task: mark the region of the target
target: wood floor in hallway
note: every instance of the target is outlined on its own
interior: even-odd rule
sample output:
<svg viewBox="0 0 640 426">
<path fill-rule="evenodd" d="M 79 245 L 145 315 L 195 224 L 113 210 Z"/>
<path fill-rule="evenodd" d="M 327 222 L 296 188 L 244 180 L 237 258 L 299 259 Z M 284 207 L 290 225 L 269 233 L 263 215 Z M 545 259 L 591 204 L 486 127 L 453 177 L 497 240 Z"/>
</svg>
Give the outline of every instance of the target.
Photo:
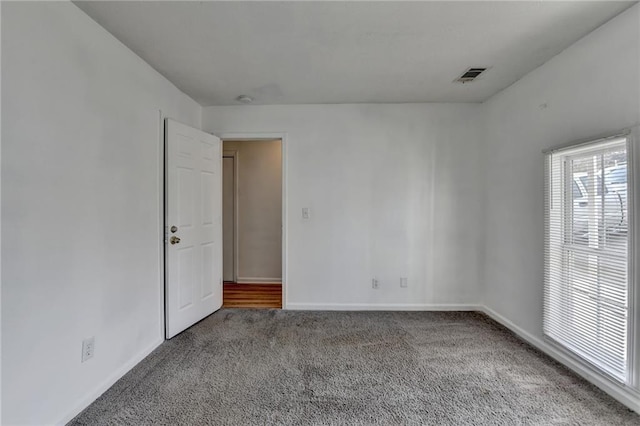
<svg viewBox="0 0 640 426">
<path fill-rule="evenodd" d="M 282 284 L 241 284 L 225 282 L 223 294 L 223 307 L 228 308 L 282 308 Z"/>
</svg>

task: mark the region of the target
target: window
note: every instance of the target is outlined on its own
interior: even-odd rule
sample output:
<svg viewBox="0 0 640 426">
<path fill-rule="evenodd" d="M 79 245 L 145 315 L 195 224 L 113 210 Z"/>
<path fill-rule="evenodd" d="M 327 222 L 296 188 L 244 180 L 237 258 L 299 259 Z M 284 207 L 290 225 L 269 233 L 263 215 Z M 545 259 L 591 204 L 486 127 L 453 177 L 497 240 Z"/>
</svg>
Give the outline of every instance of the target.
<svg viewBox="0 0 640 426">
<path fill-rule="evenodd" d="M 572 188 L 573 186 L 573 198 L 576 199 L 582 198 L 582 192 L 580 188 L 580 187 L 576 181 L 573 181 Z"/>
<path fill-rule="evenodd" d="M 545 336 L 616 380 L 625 383 L 629 381 L 629 347 L 628 343 L 630 282 L 628 270 L 629 224 L 627 198 L 627 137 L 617 137 L 552 152 L 546 158 L 545 272 L 544 331 Z"/>
<path fill-rule="evenodd" d="M 604 189 L 604 193 L 605 193 L 609 192 L 606 186 L 603 188 L 601 180 L 600 176 L 596 176 L 596 195 L 601 195 L 602 191 L 602 189 Z M 589 179 L 587 175 L 583 173 L 579 178 L 584 188 L 588 188 L 589 183 Z"/>
<path fill-rule="evenodd" d="M 616 167 L 610 170 L 605 172 L 605 182 L 607 185 L 626 184 L 627 182 L 627 169 L 626 165 Z"/>
</svg>

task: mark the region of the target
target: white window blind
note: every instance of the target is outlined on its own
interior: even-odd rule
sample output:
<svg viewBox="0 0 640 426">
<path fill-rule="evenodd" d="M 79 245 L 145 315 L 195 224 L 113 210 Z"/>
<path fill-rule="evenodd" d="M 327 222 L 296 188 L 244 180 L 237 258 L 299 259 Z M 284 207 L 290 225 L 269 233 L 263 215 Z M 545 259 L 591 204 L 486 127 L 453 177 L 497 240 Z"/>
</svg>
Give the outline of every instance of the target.
<svg viewBox="0 0 640 426">
<path fill-rule="evenodd" d="M 627 195 L 629 191 L 627 141 L 624 136 L 551 152 L 546 156 L 545 239 L 545 284 L 543 328 L 546 336 L 618 381 L 627 382 L 629 366 L 628 346 L 629 310 L 629 275 L 628 271 L 629 221 Z"/>
</svg>

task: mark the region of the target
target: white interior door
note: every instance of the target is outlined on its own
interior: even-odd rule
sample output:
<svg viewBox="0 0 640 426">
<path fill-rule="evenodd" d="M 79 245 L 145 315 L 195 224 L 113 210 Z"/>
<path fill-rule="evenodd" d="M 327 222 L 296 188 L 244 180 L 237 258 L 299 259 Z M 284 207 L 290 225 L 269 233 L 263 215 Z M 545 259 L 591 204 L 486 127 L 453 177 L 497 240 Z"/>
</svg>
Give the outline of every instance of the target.
<svg viewBox="0 0 640 426">
<path fill-rule="evenodd" d="M 165 249 L 166 281 L 165 299 L 166 337 L 170 338 L 217 310 L 222 306 L 222 215 L 221 142 L 219 138 L 167 118 L 165 125 L 166 140 Z"/>
<path fill-rule="evenodd" d="M 224 156 L 223 159 L 223 249 L 223 281 L 234 281 L 236 280 L 234 267 L 235 263 L 235 244 L 234 240 L 235 230 L 235 185 L 234 181 L 235 175 L 235 162 L 234 157 Z"/>
</svg>

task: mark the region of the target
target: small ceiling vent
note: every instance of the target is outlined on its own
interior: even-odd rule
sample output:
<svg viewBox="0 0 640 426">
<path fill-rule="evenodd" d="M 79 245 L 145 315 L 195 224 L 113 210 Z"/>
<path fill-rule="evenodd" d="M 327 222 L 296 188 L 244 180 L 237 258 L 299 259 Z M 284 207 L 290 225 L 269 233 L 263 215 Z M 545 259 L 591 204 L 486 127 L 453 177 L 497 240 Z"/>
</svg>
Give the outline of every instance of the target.
<svg viewBox="0 0 640 426">
<path fill-rule="evenodd" d="M 459 82 L 463 83 L 470 82 L 474 80 L 488 68 L 469 68 L 468 70 L 463 73 L 460 77 L 455 80 L 455 82 Z"/>
</svg>

